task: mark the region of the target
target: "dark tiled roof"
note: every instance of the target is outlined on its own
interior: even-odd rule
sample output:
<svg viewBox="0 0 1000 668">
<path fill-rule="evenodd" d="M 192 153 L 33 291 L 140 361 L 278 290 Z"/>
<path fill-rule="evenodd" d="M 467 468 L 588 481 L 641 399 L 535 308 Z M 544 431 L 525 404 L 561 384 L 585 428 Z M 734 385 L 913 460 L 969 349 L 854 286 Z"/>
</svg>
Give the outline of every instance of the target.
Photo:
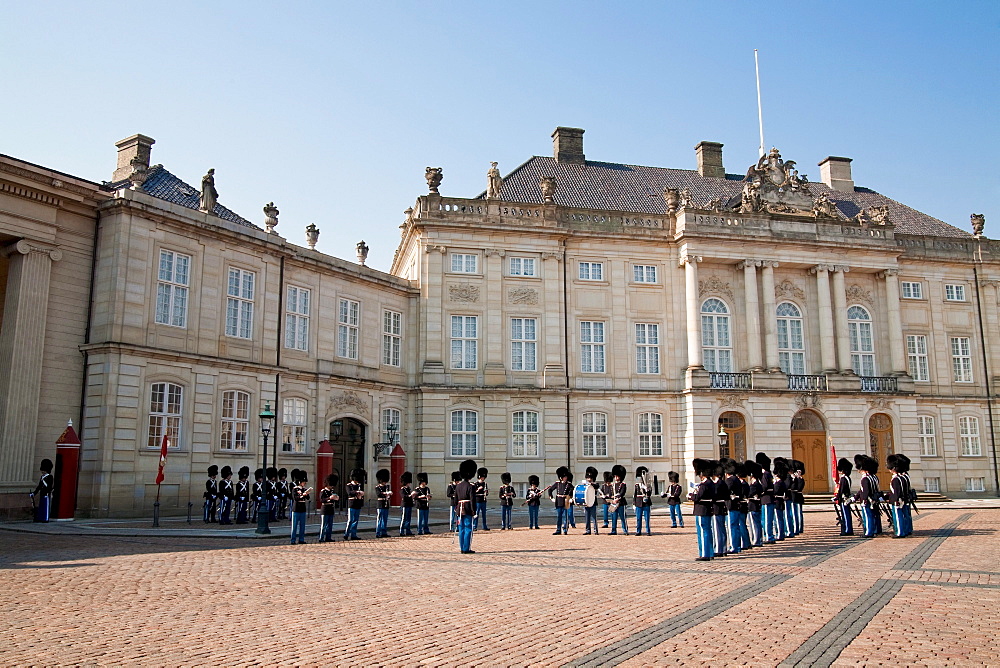
<svg viewBox="0 0 1000 668">
<path fill-rule="evenodd" d="M 200 203 L 200 190 L 189 185 L 168 171 L 161 165 L 154 165 L 148 170 L 146 179 L 140 188 L 151 196 L 198 211 Z M 224 220 L 255 229 L 262 229 L 229 209 L 217 203 L 212 211 L 215 215 Z M 114 190 L 131 185 L 128 179 L 117 182 L 105 184 L 108 190 Z"/>
<path fill-rule="evenodd" d="M 554 198 L 556 203 L 563 206 L 637 213 L 665 214 L 665 202 L 662 194 L 665 188 L 689 189 L 695 201 L 701 204 L 720 197 L 738 203 L 744 176 L 729 174 L 724 178 L 702 177 L 697 171 L 589 161 L 584 165 L 560 163 L 549 157 L 534 156 L 505 177 L 500 192 L 500 199 L 511 202 L 543 203 L 538 180 L 544 176 L 555 176 L 557 188 Z M 853 193 L 836 191 L 819 182 L 810 182 L 809 187 L 815 197 L 825 191 L 847 219 L 872 206 L 888 206 L 890 220 L 900 234 L 969 238 L 969 233 L 866 188 L 856 187 Z"/>
</svg>

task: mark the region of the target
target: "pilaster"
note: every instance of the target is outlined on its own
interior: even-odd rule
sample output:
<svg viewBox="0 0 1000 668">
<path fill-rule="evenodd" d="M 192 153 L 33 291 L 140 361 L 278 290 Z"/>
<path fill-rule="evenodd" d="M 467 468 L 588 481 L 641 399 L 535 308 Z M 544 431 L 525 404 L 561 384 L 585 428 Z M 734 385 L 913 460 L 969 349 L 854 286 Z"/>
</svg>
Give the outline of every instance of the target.
<svg viewBox="0 0 1000 668">
<path fill-rule="evenodd" d="M 774 276 L 774 268 L 778 267 L 779 263 L 775 261 L 762 261 L 762 280 L 764 320 L 765 365 L 768 372 L 779 372 L 780 368 L 778 357 L 777 336 L 776 307 Z"/>
<path fill-rule="evenodd" d="M 840 373 L 853 374 L 853 368 L 851 362 L 851 357 L 847 316 L 847 309 L 845 275 L 850 269 L 847 265 L 834 265 L 832 269 L 833 273 L 833 287 L 834 317 L 837 357 L 837 363 Z"/>
<path fill-rule="evenodd" d="M 755 260 L 747 259 L 737 265 L 737 269 L 743 269 L 744 273 L 746 312 L 747 327 L 746 334 L 749 370 L 753 372 L 763 372 L 761 344 L 760 310 L 757 286 L 756 269 L 761 263 Z"/>
<path fill-rule="evenodd" d="M 685 270 L 686 331 L 688 356 L 688 369 L 703 369 L 703 364 L 700 330 L 700 315 L 699 292 L 697 269 L 697 264 L 702 260 L 701 256 L 686 254 L 680 257 L 679 263 Z"/>
</svg>

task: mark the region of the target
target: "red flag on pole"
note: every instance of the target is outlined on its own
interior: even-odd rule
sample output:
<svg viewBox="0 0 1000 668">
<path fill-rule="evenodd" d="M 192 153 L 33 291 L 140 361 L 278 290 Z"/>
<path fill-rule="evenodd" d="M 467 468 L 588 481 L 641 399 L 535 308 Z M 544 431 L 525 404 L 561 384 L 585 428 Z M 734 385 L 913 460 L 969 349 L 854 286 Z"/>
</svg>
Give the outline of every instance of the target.
<svg viewBox="0 0 1000 668">
<path fill-rule="evenodd" d="M 828 437 L 830 449 L 831 466 L 832 470 L 832 476 L 835 482 L 839 483 L 839 478 L 840 476 L 838 468 L 838 461 L 834 444 L 833 445 L 832 438 Z"/>
<path fill-rule="evenodd" d="M 160 485 L 164 479 L 164 467 L 166 462 L 167 452 L 169 441 L 167 432 L 165 431 L 162 439 L 160 453 L 159 467 L 157 476 L 154 484 Z"/>
</svg>

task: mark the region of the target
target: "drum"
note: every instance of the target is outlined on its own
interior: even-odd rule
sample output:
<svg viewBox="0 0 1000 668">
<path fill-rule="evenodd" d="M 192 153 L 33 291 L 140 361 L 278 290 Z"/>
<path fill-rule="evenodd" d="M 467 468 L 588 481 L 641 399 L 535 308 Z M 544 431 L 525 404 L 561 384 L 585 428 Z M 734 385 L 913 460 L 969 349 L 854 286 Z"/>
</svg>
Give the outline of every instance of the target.
<svg viewBox="0 0 1000 668">
<path fill-rule="evenodd" d="M 576 505 L 582 505 L 588 507 L 594 506 L 596 502 L 596 492 L 592 484 L 586 482 L 582 482 L 575 487 L 574 501 Z"/>
</svg>

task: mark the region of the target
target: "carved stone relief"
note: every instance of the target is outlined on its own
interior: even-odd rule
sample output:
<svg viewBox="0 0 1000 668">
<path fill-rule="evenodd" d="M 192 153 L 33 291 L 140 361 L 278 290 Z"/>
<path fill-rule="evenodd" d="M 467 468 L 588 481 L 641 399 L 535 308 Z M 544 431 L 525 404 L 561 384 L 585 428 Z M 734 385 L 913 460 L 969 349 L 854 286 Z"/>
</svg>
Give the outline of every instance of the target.
<svg viewBox="0 0 1000 668">
<path fill-rule="evenodd" d="M 812 392 L 808 392 L 797 395 L 796 400 L 797 405 L 802 408 L 817 408 L 821 406 L 822 402 L 819 394 Z"/>
<path fill-rule="evenodd" d="M 367 414 L 369 410 L 369 402 L 361 398 L 355 391 L 347 390 L 334 396 L 331 402 L 332 406 L 336 408 L 353 407 L 360 413 Z"/>
<path fill-rule="evenodd" d="M 727 296 L 730 301 L 734 300 L 734 295 L 730 284 L 722 280 L 716 276 L 711 276 L 703 280 L 699 280 L 699 297 L 712 294 Z"/>
<path fill-rule="evenodd" d="M 892 401 L 885 397 L 870 397 L 867 401 L 872 410 L 889 410 L 892 406 Z"/>
<path fill-rule="evenodd" d="M 472 303 L 479 301 L 480 291 L 479 286 L 465 283 L 460 284 L 452 284 L 448 286 L 450 301 Z"/>
<path fill-rule="evenodd" d="M 745 394 L 735 393 L 728 393 L 717 397 L 717 399 L 720 403 L 721 407 L 726 408 L 744 408 L 744 403 L 749 396 Z"/>
<path fill-rule="evenodd" d="M 538 291 L 530 288 L 512 288 L 508 290 L 508 299 L 511 304 L 538 305 Z"/>
<path fill-rule="evenodd" d="M 775 298 L 788 298 L 802 300 L 805 298 L 805 294 L 803 290 L 791 281 L 787 278 L 775 286 Z"/>
<path fill-rule="evenodd" d="M 856 284 L 848 287 L 845 292 L 848 302 L 864 302 L 874 307 L 874 300 L 871 292 Z"/>
</svg>

